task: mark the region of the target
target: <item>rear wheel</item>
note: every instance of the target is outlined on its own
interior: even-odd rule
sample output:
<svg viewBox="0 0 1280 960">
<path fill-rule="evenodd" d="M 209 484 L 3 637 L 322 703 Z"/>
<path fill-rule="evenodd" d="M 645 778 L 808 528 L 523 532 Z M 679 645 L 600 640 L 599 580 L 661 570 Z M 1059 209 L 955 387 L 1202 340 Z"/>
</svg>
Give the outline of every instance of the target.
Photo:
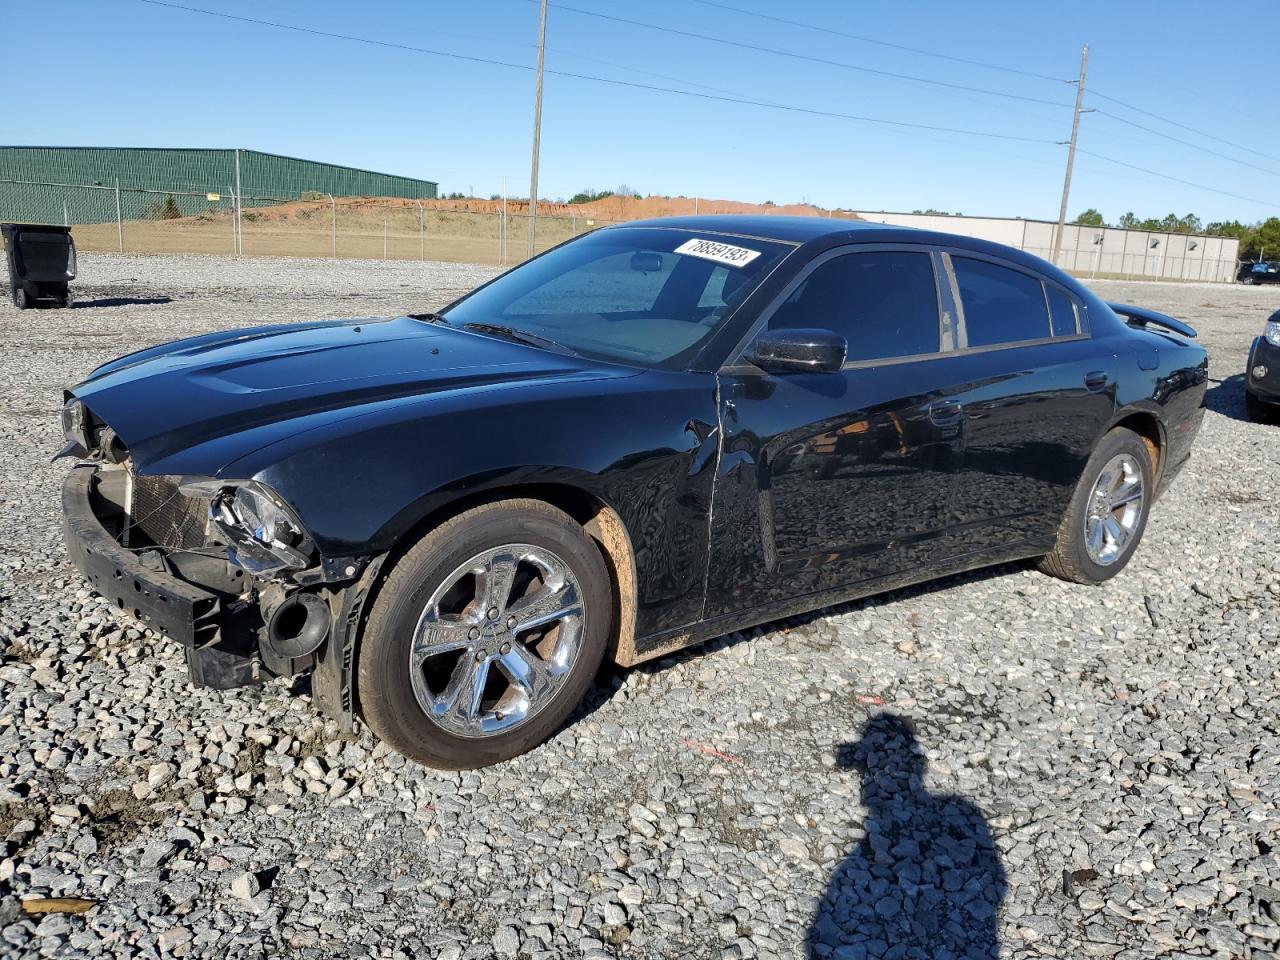
<svg viewBox="0 0 1280 960">
<path fill-rule="evenodd" d="M 1109 579 L 1121 571 L 1131 558 L 1144 532 L 1154 487 L 1154 465 L 1148 444 L 1134 432 L 1125 428 L 1116 428 L 1105 435 L 1090 458 L 1060 525 L 1055 549 L 1041 561 L 1041 570 L 1071 582 L 1097 584 Z"/>
<path fill-rule="evenodd" d="M 521 499 L 479 506 L 432 530 L 395 564 L 374 603 L 359 653 L 357 687 L 362 715 L 376 734 L 404 754 L 429 766 L 458 769 L 483 766 L 512 758 L 542 743 L 557 731 L 588 690 L 606 649 L 612 603 L 607 569 L 597 546 L 570 516 L 544 502 Z"/>
<path fill-rule="evenodd" d="M 24 288 L 20 287 L 13 288 L 13 301 L 18 310 L 27 309 L 31 304 Z"/>
</svg>

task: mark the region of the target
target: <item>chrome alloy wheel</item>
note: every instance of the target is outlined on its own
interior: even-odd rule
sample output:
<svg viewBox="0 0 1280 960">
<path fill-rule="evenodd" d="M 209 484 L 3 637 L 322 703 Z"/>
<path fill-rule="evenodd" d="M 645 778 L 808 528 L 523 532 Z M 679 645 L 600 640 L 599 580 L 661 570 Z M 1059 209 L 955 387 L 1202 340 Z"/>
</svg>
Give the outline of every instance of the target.
<svg viewBox="0 0 1280 960">
<path fill-rule="evenodd" d="M 566 563 L 549 550 L 526 544 L 509 544 L 484 551 L 457 567 L 433 592 L 417 622 L 409 656 L 410 677 L 416 699 L 428 717 L 446 731 L 459 737 L 480 738 L 505 732 L 531 718 L 553 698 L 577 659 L 583 635 L 583 608 L 579 583 Z"/>
<path fill-rule="evenodd" d="M 1145 503 L 1145 493 L 1142 469 L 1136 458 L 1125 452 L 1110 459 L 1102 470 L 1087 505 L 1085 524 L 1085 544 L 1090 560 L 1101 566 L 1109 566 L 1117 560 L 1135 535 L 1141 522 Z"/>
</svg>

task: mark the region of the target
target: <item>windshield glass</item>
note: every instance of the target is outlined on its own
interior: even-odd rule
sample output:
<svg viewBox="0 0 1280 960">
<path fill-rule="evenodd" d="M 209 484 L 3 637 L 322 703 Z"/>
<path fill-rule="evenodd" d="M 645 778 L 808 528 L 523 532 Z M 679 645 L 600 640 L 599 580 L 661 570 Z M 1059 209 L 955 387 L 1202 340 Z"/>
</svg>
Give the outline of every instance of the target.
<svg viewBox="0 0 1280 960">
<path fill-rule="evenodd" d="M 454 327 L 477 324 L 502 326 L 552 340 L 585 356 L 669 369 L 682 367 L 731 310 L 748 295 L 793 246 L 784 243 L 664 228 L 613 228 L 589 234 L 518 267 L 444 311 L 445 320 Z"/>
</svg>

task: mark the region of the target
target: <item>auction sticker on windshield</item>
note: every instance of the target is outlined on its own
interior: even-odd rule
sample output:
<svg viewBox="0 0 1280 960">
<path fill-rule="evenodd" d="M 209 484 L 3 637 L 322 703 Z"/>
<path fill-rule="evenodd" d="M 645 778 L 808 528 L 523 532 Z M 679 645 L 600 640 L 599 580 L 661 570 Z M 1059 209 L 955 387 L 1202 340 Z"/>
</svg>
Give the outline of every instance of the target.
<svg viewBox="0 0 1280 960">
<path fill-rule="evenodd" d="M 675 248 L 675 253 L 687 255 L 710 260 L 733 267 L 741 267 L 748 264 L 760 255 L 760 251 L 703 239 L 692 239 Z"/>
</svg>

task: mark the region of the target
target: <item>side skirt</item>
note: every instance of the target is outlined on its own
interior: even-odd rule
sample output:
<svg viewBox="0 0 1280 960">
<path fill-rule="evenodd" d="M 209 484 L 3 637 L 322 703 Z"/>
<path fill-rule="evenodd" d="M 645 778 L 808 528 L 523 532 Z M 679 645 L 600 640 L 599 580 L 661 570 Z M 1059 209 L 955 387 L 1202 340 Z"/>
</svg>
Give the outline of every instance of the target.
<svg viewBox="0 0 1280 960">
<path fill-rule="evenodd" d="M 709 639 L 785 618 L 994 565 L 1043 556 L 1053 548 L 1053 540 L 1037 540 L 1022 541 L 953 558 L 940 567 L 907 571 L 823 592 L 805 595 L 765 606 L 757 607 L 638 639 L 635 645 L 635 657 L 627 666 L 657 658 Z"/>
</svg>

